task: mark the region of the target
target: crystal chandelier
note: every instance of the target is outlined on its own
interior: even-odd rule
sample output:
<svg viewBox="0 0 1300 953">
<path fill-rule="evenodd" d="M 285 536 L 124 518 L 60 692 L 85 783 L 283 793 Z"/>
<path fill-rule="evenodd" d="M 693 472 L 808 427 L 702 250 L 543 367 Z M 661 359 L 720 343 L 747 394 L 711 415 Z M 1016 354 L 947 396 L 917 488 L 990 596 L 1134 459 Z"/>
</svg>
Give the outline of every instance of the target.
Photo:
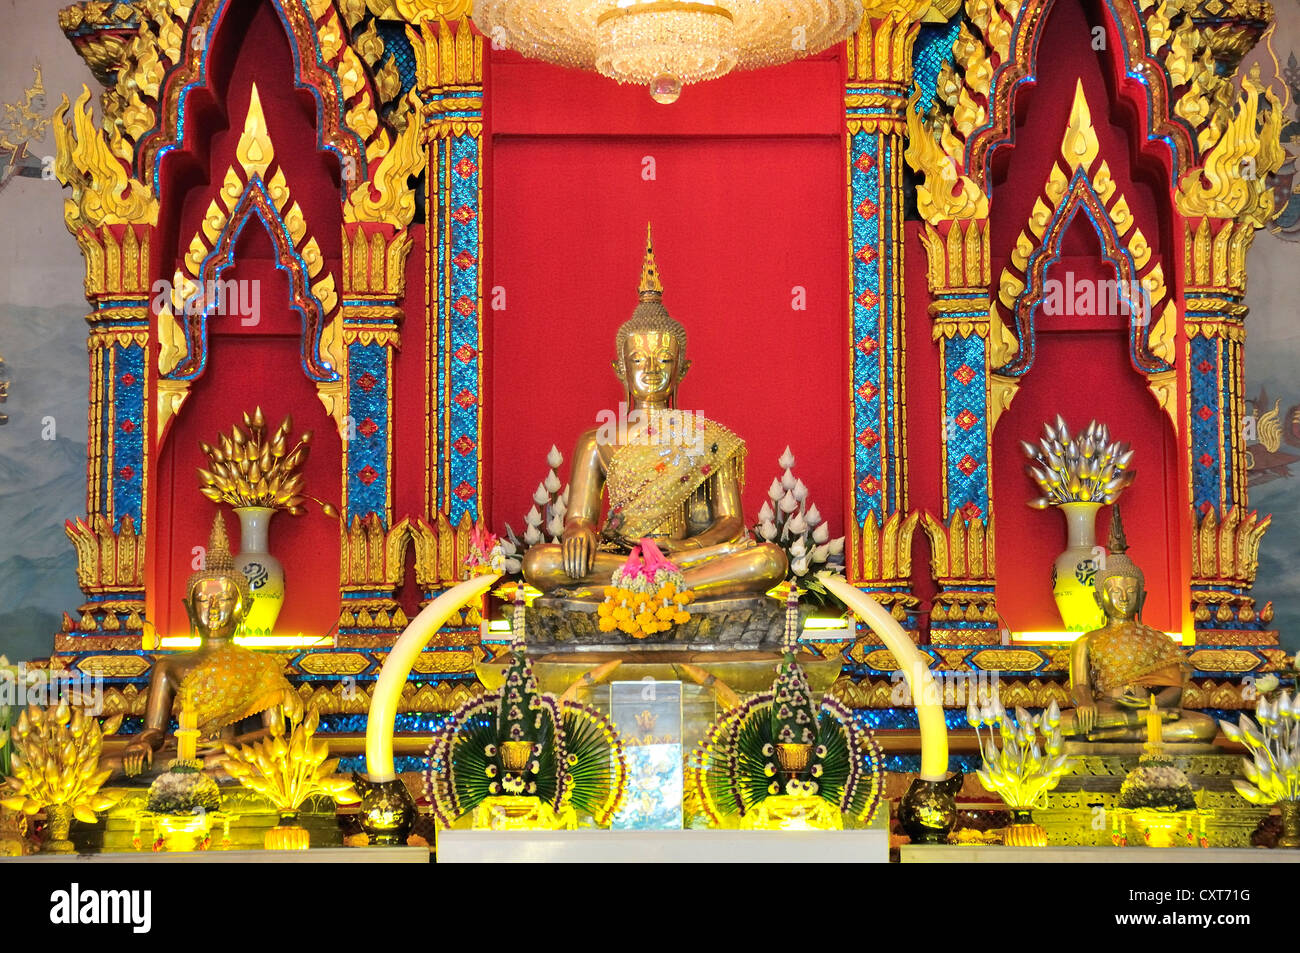
<svg viewBox="0 0 1300 953">
<path fill-rule="evenodd" d="M 819 52 L 851 35 L 862 17 L 862 0 L 715 0 L 709 3 L 686 0 L 475 0 L 473 18 L 476 24 L 495 46 L 513 49 L 524 55 L 563 66 L 594 70 L 619 82 L 648 85 L 655 101 L 669 104 L 677 99 L 683 85 L 717 78 L 735 69 L 752 69 L 780 64 Z"/>
</svg>

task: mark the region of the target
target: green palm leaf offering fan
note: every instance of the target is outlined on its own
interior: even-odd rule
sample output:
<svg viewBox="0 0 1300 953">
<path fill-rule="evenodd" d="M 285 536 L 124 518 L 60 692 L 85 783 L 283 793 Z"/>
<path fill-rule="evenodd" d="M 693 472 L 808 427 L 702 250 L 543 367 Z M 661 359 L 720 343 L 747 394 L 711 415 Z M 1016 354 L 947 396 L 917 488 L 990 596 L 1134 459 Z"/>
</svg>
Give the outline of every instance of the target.
<svg viewBox="0 0 1300 953">
<path fill-rule="evenodd" d="M 564 817 L 570 808 L 591 816 L 599 827 L 607 825 L 620 806 L 626 792 L 627 768 L 622 742 L 610 721 L 595 709 L 539 692 L 525 646 L 523 601 L 517 597 L 513 620 L 513 659 L 500 690 L 482 695 L 455 711 L 427 749 L 429 765 L 425 772 L 425 794 L 430 797 L 438 820 L 446 826 L 494 799 L 534 799 L 556 817 Z"/>
<path fill-rule="evenodd" d="M 771 690 L 725 712 L 692 755 L 687 777 L 713 827 L 723 827 L 773 807 L 822 802 L 821 817 L 839 819 L 848 814 L 866 825 L 880 804 L 883 787 L 883 753 L 872 735 L 855 724 L 851 711 L 831 698 L 815 708 L 804 671 L 794 657 L 797 632 L 797 596 L 792 588 L 787 604 L 784 652 Z M 815 821 L 808 826 L 840 826 Z M 809 816 L 802 807 L 800 816 Z"/>
</svg>

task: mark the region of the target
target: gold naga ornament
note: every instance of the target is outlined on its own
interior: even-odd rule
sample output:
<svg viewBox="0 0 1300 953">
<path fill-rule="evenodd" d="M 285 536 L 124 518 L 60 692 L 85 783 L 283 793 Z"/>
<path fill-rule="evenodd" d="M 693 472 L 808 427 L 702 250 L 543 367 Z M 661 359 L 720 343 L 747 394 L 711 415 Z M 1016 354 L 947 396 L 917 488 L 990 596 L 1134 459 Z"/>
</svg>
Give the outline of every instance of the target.
<svg viewBox="0 0 1300 953">
<path fill-rule="evenodd" d="M 88 823 L 97 822 L 96 812 L 105 810 L 117 802 L 117 796 L 99 793 L 111 774 L 111 769 L 99 770 L 103 734 L 116 734 L 122 719 L 121 713 L 110 718 L 103 724 L 80 708 L 74 708 L 65 700 L 46 709 L 33 704 L 23 711 L 11 732 L 14 749 L 11 762 L 12 776 L 4 782 L 12 793 L 0 801 L 3 806 L 30 816 L 45 808 L 49 827 L 47 839 L 42 847 L 43 852 L 68 853 L 76 850 L 67 837 L 72 818 Z"/>
</svg>

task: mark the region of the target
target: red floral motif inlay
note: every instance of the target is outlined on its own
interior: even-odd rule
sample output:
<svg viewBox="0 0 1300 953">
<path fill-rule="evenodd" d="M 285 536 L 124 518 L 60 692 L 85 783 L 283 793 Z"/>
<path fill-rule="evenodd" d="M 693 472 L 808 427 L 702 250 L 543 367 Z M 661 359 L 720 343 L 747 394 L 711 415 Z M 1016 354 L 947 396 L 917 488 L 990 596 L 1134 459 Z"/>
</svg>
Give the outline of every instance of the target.
<svg viewBox="0 0 1300 953">
<path fill-rule="evenodd" d="M 357 427 L 358 432 L 368 438 L 374 435 L 379 429 L 378 425 L 371 417 L 366 417 Z"/>
<path fill-rule="evenodd" d="M 862 248 L 858 249 L 854 256 L 856 258 L 864 264 L 869 265 L 876 260 L 878 254 L 875 248 L 864 245 Z"/>
<path fill-rule="evenodd" d="M 865 400 L 870 400 L 874 398 L 879 391 L 874 385 L 869 382 L 865 382 L 856 389 L 858 396 Z"/>
<path fill-rule="evenodd" d="M 1216 414 L 1209 406 L 1204 405 L 1196 412 L 1202 421 L 1207 421 Z"/>
<path fill-rule="evenodd" d="M 452 259 L 452 263 L 462 269 L 467 269 L 477 264 L 477 258 L 468 251 L 463 250 Z"/>
<path fill-rule="evenodd" d="M 875 165 L 874 158 L 869 154 L 863 152 L 854 163 L 855 167 L 865 174 L 871 170 Z"/>
<path fill-rule="evenodd" d="M 868 356 L 875 352 L 878 346 L 875 340 L 868 336 L 864 336 L 855 346 L 862 353 Z"/>
<path fill-rule="evenodd" d="M 466 501 L 474 497 L 476 493 L 474 486 L 466 481 L 462 481 L 453 491 L 458 498 Z"/>
<path fill-rule="evenodd" d="M 378 383 L 377 379 L 369 372 L 364 372 L 357 380 L 357 386 L 364 392 L 369 393 Z"/>
<path fill-rule="evenodd" d="M 1207 360 L 1202 360 L 1197 366 L 1197 370 L 1203 374 L 1207 374 L 1213 371 L 1215 367 L 1213 363 Z"/>
<path fill-rule="evenodd" d="M 865 494 L 869 496 L 876 495 L 880 488 L 880 484 L 877 478 L 873 475 L 868 475 L 858 484 L 858 488 Z"/>
<path fill-rule="evenodd" d="M 467 455 L 474 450 L 476 446 L 476 442 L 466 435 L 461 435 L 452 444 L 453 448 L 462 455 Z"/>
<path fill-rule="evenodd" d="M 477 399 L 473 393 L 469 389 L 464 389 L 452 399 L 463 408 L 468 408 L 473 406 L 477 403 Z"/>
<path fill-rule="evenodd" d="M 1198 458 L 1198 462 L 1205 467 L 1211 467 L 1214 463 L 1214 459 L 1209 453 L 1204 453 Z"/>
<path fill-rule="evenodd" d="M 456 300 L 453 306 L 456 311 L 465 316 L 469 316 L 475 313 L 475 309 L 474 302 L 466 296 L 462 296 Z"/>
<path fill-rule="evenodd" d="M 982 517 L 982 509 L 973 502 L 969 502 L 960 508 L 959 512 L 965 520 L 972 521 Z"/>
<path fill-rule="evenodd" d="M 122 480 L 127 481 L 131 480 L 134 475 L 134 469 L 128 465 L 123 467 L 118 471 L 118 475 Z"/>
<path fill-rule="evenodd" d="M 131 419 L 126 419 L 121 423 L 120 428 L 124 433 L 131 433 L 136 429 L 136 424 Z"/>
<path fill-rule="evenodd" d="M 955 422 L 964 430 L 969 431 L 978 421 L 978 417 L 968 409 L 964 409 L 955 417 Z"/>
<path fill-rule="evenodd" d="M 875 216 L 878 210 L 878 206 L 869 200 L 865 200 L 855 209 L 856 213 L 865 219 L 869 219 Z"/>
<path fill-rule="evenodd" d="M 475 349 L 467 344 L 463 344 L 454 352 L 454 356 L 463 363 L 468 363 L 473 360 L 477 353 Z"/>
<path fill-rule="evenodd" d="M 859 305 L 868 310 L 875 308 L 878 304 L 880 299 L 878 294 L 870 290 L 866 290 L 857 296 L 856 300 Z"/>
<path fill-rule="evenodd" d="M 957 465 L 959 470 L 969 477 L 980 464 L 972 455 L 966 454 Z"/>
<path fill-rule="evenodd" d="M 124 385 L 129 387 L 136 382 L 136 378 L 134 374 L 130 372 L 125 372 L 120 379 L 120 382 Z"/>
<path fill-rule="evenodd" d="M 470 178 L 478 169 L 477 164 L 467 157 L 463 157 L 454 167 L 455 172 L 463 178 Z"/>
<path fill-rule="evenodd" d="M 873 448 L 879 441 L 879 436 L 872 428 L 868 427 L 858 434 L 858 442 L 868 449 Z"/>
<path fill-rule="evenodd" d="M 359 471 L 358 478 L 364 485 L 369 486 L 378 478 L 379 474 L 372 466 L 368 465 Z"/>
<path fill-rule="evenodd" d="M 463 205 L 455 210 L 450 216 L 453 220 L 462 225 L 466 225 L 474 221 L 477 216 L 475 210 L 468 206 Z"/>
<path fill-rule="evenodd" d="M 955 378 L 963 385 L 967 385 L 975 378 L 975 371 L 966 364 L 963 364 L 954 371 Z"/>
</svg>

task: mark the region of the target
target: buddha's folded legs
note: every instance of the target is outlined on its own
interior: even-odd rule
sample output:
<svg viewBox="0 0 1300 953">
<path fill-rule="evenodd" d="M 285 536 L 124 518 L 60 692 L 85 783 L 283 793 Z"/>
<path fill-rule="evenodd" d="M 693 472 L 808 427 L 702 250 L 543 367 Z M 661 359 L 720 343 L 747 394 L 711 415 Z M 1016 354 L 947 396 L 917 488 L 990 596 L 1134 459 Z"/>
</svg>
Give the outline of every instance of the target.
<svg viewBox="0 0 1300 953">
<path fill-rule="evenodd" d="M 1109 706 L 1099 702 L 1095 724 L 1087 736 L 1087 740 L 1101 742 L 1145 742 L 1147 738 L 1146 710 L 1142 709 L 1130 709 L 1119 706 Z M 1163 742 L 1180 742 L 1213 741 L 1218 729 L 1214 719 L 1199 712 L 1182 710 L 1176 718 L 1170 718 L 1168 711 L 1162 723 L 1161 737 Z M 1074 710 L 1062 711 L 1061 730 L 1064 736 L 1082 739 L 1076 725 Z"/>
</svg>

